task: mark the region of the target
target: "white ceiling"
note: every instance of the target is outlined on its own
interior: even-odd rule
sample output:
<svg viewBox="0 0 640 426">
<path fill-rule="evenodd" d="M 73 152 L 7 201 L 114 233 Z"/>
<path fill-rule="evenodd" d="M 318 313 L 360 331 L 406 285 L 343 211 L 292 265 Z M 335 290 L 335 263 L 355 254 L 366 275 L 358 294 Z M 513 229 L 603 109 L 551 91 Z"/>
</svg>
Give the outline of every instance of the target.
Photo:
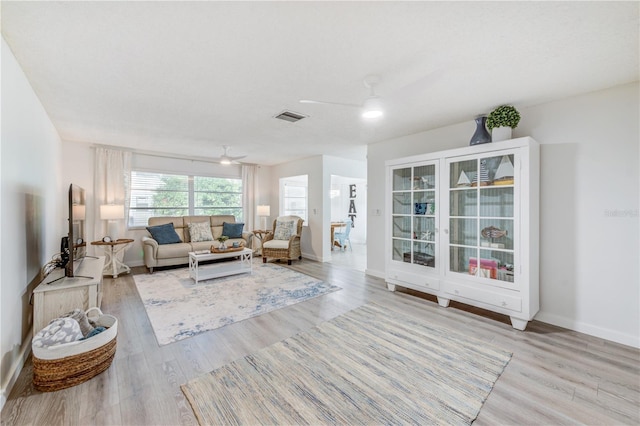
<svg viewBox="0 0 640 426">
<path fill-rule="evenodd" d="M 364 158 L 366 144 L 469 120 L 503 103 L 524 107 L 639 80 L 639 2 L 626 2 L 20 2 L 2 1 L 2 32 L 63 140 L 136 148 L 142 150 L 211 158 L 222 155 L 222 145 L 231 145 L 229 155 L 248 155 L 243 161 L 267 165 L 320 154 Z M 377 91 L 385 103 L 386 117 L 376 122 L 363 122 L 357 109 L 339 106 L 299 104 L 299 99 L 316 99 L 347 103 L 362 103 L 369 93 L 361 81 L 371 73 L 382 78 Z M 310 116 L 295 124 L 272 118 L 285 109 Z"/>
</svg>

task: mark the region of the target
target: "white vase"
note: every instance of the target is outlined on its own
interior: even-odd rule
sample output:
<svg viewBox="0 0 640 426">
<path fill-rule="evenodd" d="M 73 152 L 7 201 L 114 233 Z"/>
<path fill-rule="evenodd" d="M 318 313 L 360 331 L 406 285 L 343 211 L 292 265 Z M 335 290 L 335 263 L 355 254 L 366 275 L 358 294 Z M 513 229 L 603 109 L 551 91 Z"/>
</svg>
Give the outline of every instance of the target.
<svg viewBox="0 0 640 426">
<path fill-rule="evenodd" d="M 492 141 L 494 142 L 508 140 L 512 138 L 512 128 L 510 127 L 497 127 L 492 129 Z"/>
</svg>

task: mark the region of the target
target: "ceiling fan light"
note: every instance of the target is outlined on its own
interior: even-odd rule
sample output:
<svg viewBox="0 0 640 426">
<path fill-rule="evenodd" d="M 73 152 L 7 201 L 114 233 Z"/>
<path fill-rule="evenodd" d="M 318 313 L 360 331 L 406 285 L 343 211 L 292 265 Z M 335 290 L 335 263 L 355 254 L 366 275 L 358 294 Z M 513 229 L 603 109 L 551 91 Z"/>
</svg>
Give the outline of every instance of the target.
<svg viewBox="0 0 640 426">
<path fill-rule="evenodd" d="M 384 113 L 379 97 L 370 97 L 365 101 L 363 109 L 362 117 L 369 119 L 382 117 Z"/>
<path fill-rule="evenodd" d="M 225 165 L 230 165 L 232 163 L 230 159 L 226 158 L 222 158 L 220 162 L 220 164 Z"/>
</svg>

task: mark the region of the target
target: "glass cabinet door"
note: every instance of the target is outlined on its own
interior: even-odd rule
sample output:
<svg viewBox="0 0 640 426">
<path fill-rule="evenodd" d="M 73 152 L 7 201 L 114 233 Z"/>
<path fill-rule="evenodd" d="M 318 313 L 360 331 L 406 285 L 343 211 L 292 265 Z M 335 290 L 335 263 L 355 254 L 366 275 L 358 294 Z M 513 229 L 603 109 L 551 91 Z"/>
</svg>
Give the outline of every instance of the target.
<svg viewBox="0 0 640 426">
<path fill-rule="evenodd" d="M 514 154 L 481 157 L 448 162 L 449 178 L 449 225 L 449 271 L 500 281 L 514 283 L 514 263 L 515 211 L 514 188 L 515 184 L 514 167 Z"/>
<path fill-rule="evenodd" d="M 392 229 L 391 233 L 392 243 L 392 260 L 435 268 L 436 252 L 436 167 L 435 163 L 420 165 L 392 170 Z"/>
</svg>

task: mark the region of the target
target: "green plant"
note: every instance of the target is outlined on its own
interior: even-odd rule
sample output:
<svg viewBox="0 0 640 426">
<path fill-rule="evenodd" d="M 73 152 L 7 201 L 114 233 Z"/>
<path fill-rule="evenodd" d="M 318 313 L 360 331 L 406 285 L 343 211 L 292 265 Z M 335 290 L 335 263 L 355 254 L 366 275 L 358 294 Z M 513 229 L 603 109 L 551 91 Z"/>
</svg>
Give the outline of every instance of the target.
<svg viewBox="0 0 640 426">
<path fill-rule="evenodd" d="M 519 123 L 521 117 L 519 112 L 517 111 L 515 107 L 508 105 L 503 105 L 494 109 L 489 115 L 486 124 L 488 129 L 491 130 L 498 127 L 505 127 L 516 128 Z"/>
<path fill-rule="evenodd" d="M 223 235 L 216 239 L 221 243 L 225 243 L 224 242 L 229 239 L 229 237 L 224 235 Z"/>
</svg>

